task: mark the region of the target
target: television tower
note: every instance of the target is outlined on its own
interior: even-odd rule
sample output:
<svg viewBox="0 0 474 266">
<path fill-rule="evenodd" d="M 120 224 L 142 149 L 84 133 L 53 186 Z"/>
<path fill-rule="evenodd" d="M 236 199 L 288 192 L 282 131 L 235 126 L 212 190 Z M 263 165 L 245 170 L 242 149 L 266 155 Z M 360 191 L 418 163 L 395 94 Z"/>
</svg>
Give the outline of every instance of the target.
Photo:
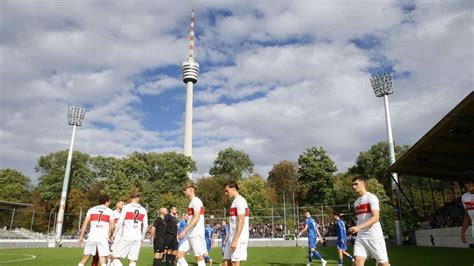
<svg viewBox="0 0 474 266">
<path fill-rule="evenodd" d="M 199 64 L 195 61 L 194 54 L 194 44 L 195 40 L 194 27 L 195 13 L 193 8 L 191 18 L 189 40 L 189 51 L 187 59 L 182 65 L 182 71 L 183 81 L 186 85 L 187 92 L 186 93 L 185 125 L 184 130 L 184 141 L 183 154 L 190 157 L 192 156 L 192 123 L 193 101 L 193 86 L 197 81 L 198 76 L 199 72 Z M 192 173 L 187 174 L 191 180 L 192 178 Z"/>
</svg>

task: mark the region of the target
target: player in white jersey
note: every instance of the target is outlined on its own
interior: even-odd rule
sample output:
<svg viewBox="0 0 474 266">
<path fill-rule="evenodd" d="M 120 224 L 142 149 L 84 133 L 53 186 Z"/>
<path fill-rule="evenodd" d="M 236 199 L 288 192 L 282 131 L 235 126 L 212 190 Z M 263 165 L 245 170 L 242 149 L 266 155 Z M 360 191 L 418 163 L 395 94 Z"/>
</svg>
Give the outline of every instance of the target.
<svg viewBox="0 0 474 266">
<path fill-rule="evenodd" d="M 81 246 L 84 245 L 84 250 L 83 257 L 78 266 L 84 266 L 87 262 L 90 256 L 94 256 L 97 251 L 100 257 L 99 260 L 101 265 L 105 266 L 107 256 L 109 255 L 109 250 L 108 241 L 114 229 L 113 215 L 113 211 L 108 208 L 110 201 L 108 196 L 101 196 L 99 200 L 99 205 L 92 208 L 87 211 L 86 217 L 82 226 L 79 241 Z M 84 234 L 90 221 L 90 229 L 87 240 L 84 244 Z"/>
<path fill-rule="evenodd" d="M 348 233 L 353 234 L 357 233 L 357 238 L 355 242 L 354 247 L 355 266 L 363 266 L 368 256 L 373 257 L 377 262 L 379 266 L 390 266 L 389 262 L 385 242 L 381 225 L 379 221 L 380 214 L 380 210 L 378 198 L 373 194 L 366 190 L 367 180 L 362 177 L 356 177 L 352 179 L 352 186 L 354 190 L 359 196 L 354 205 L 357 218 L 357 225 L 348 229 Z"/>
<path fill-rule="evenodd" d="M 246 261 L 247 257 L 247 249 L 249 238 L 249 210 L 247 202 L 239 193 L 237 183 L 233 182 L 229 182 L 224 185 L 225 194 L 233 200 L 230 210 L 230 226 L 228 242 L 225 248 L 223 257 L 225 266 L 239 266 L 241 261 Z"/>
<path fill-rule="evenodd" d="M 116 207 L 114 211 L 114 223 L 116 226 L 120 218 L 120 215 L 122 211 L 124 204 L 124 202 L 123 201 L 119 201 L 116 203 Z M 114 238 L 110 248 L 111 252 L 120 241 L 121 231 L 116 233 L 115 238 Z M 112 251 L 109 256 L 109 262 L 111 262 L 113 258 L 112 253 Z"/>
<path fill-rule="evenodd" d="M 204 235 L 204 215 L 205 213 L 203 203 L 199 198 L 195 196 L 196 188 L 195 184 L 192 182 L 187 182 L 184 186 L 184 193 L 191 201 L 189 205 L 187 226 L 179 233 L 178 238 L 183 240 L 178 249 L 177 258 L 177 266 L 186 266 L 188 265 L 184 257 L 186 253 L 193 251 L 198 266 L 205 266 L 204 255 L 207 255 L 207 250 Z"/>
<path fill-rule="evenodd" d="M 463 172 L 462 176 L 465 188 L 468 191 L 462 195 L 462 201 L 465 211 L 465 213 L 461 233 L 461 239 L 463 243 L 469 243 L 466 237 L 466 232 L 470 224 L 471 226 L 471 234 L 470 247 L 474 249 L 474 171 Z"/>
<path fill-rule="evenodd" d="M 140 196 L 138 193 L 132 193 L 130 197 L 131 199 L 131 203 L 124 206 L 120 215 L 114 234 L 114 239 L 120 231 L 121 235 L 119 242 L 114 246 L 113 253 L 113 260 L 111 265 L 116 266 L 123 266 L 119 258 L 128 258 L 130 266 L 136 266 L 136 262 L 138 259 L 140 249 L 143 241 L 148 230 L 148 218 L 147 211 L 139 204 Z"/>
</svg>

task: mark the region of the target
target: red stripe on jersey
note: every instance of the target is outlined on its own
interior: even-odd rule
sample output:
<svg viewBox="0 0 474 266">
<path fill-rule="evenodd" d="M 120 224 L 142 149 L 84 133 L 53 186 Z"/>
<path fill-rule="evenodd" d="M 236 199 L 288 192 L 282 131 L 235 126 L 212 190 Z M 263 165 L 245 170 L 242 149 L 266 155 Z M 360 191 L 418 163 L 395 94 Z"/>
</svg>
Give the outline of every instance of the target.
<svg viewBox="0 0 474 266">
<path fill-rule="evenodd" d="M 464 206 L 465 210 L 474 210 L 474 202 L 464 202 Z"/>
<path fill-rule="evenodd" d="M 188 215 L 194 215 L 194 208 L 188 208 Z M 203 207 L 201 207 L 200 214 L 203 215 L 205 214 L 205 208 Z"/>
<path fill-rule="evenodd" d="M 110 222 L 110 216 L 108 215 L 102 215 L 100 218 L 100 222 Z M 90 222 L 91 221 L 98 221 L 99 219 L 100 214 L 91 214 Z"/>
<path fill-rule="evenodd" d="M 119 218 L 115 218 L 115 219 L 114 223 L 117 224 L 119 220 Z"/>
<path fill-rule="evenodd" d="M 135 212 L 126 212 L 125 216 L 125 220 L 135 220 L 135 219 L 142 222 L 144 218 L 145 215 L 143 214 L 139 214 L 141 213 L 136 214 Z"/>
<path fill-rule="evenodd" d="M 238 208 L 230 208 L 230 216 L 234 217 L 237 216 L 238 216 L 237 209 Z M 245 216 L 248 217 L 249 215 L 249 210 L 247 207 L 245 210 Z"/>
<path fill-rule="evenodd" d="M 371 207 L 369 203 L 365 203 L 367 204 L 361 204 L 357 206 L 356 205 L 355 212 L 356 210 L 356 215 L 363 214 L 371 213 L 372 211 L 371 212 Z"/>
</svg>

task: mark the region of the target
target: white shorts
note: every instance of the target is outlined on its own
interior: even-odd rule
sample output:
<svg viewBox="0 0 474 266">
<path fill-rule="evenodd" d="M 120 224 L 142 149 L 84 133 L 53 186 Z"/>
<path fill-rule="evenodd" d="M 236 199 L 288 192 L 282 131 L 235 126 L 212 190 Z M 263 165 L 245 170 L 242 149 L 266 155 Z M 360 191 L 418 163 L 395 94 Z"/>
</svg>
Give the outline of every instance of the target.
<svg viewBox="0 0 474 266">
<path fill-rule="evenodd" d="M 96 254 L 96 249 L 98 252 L 99 256 L 108 256 L 110 252 L 109 251 L 109 247 L 108 240 L 104 240 L 98 241 L 86 240 L 84 246 L 84 255 L 90 255 L 95 256 Z"/>
<path fill-rule="evenodd" d="M 355 257 L 359 257 L 358 256 L 367 258 L 369 256 L 375 259 L 379 263 L 385 263 L 389 261 L 388 258 L 386 246 L 384 239 L 361 239 L 357 238 L 355 242 L 353 252 Z"/>
<path fill-rule="evenodd" d="M 114 258 L 127 258 L 130 260 L 134 260 L 134 261 L 138 260 L 140 250 L 141 246 L 141 240 L 122 240 L 118 242 L 117 242 L 116 246 L 114 242 L 112 254 Z"/>
<path fill-rule="evenodd" d="M 112 251 L 117 248 L 118 244 L 119 242 L 120 244 L 121 238 L 118 236 L 114 238 L 113 242 L 110 247 L 110 251 L 114 252 Z"/>
<path fill-rule="evenodd" d="M 207 255 L 207 248 L 205 240 L 203 237 L 186 237 L 177 250 L 183 252 L 188 253 L 192 251 L 194 255 L 194 256 L 198 256 Z"/>
<path fill-rule="evenodd" d="M 238 241 L 236 249 L 233 253 L 230 248 L 232 241 L 233 240 L 229 240 L 225 247 L 223 259 L 226 260 L 230 260 L 233 262 L 242 261 L 246 261 L 247 257 L 247 248 L 248 244 L 249 243 L 245 242 Z"/>
</svg>

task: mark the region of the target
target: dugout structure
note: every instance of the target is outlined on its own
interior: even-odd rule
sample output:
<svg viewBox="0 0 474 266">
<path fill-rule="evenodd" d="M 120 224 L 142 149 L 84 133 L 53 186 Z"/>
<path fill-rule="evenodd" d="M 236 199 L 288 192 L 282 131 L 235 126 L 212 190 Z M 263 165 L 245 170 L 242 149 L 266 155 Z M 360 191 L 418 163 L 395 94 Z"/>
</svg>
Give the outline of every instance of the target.
<svg viewBox="0 0 474 266">
<path fill-rule="evenodd" d="M 453 198 L 463 192 L 461 187 L 457 186 L 457 192 L 452 183 L 461 183 L 461 173 L 474 170 L 474 92 L 472 91 L 446 115 L 391 166 L 388 171 L 397 173 L 407 179 L 413 179 L 421 177 L 428 178 L 431 192 L 431 197 L 434 204 L 433 183 L 451 184 Z M 444 187 L 443 188 L 443 200 L 446 205 Z M 405 199 L 408 199 L 407 193 L 403 192 Z M 423 207 L 425 204 L 425 200 L 422 193 Z M 425 208 L 422 208 L 426 218 Z M 413 202 L 411 204 L 413 208 Z"/>
</svg>

